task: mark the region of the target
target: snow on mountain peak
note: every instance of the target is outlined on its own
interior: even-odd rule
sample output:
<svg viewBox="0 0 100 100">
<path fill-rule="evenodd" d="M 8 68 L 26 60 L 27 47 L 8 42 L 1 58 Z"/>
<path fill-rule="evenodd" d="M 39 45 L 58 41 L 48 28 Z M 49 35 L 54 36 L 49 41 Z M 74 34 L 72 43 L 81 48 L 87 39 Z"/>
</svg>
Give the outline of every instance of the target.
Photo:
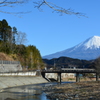
<svg viewBox="0 0 100 100">
<path fill-rule="evenodd" d="M 44 56 L 43 58 L 51 59 L 52 58 L 57 58 L 62 56 L 74 58 L 83 59 L 92 60 L 90 59 L 95 59 L 100 56 L 100 36 L 94 36 L 77 45 L 71 48 L 58 52 L 55 53 L 50 55 Z"/>
<path fill-rule="evenodd" d="M 94 49 L 99 48 L 100 48 L 100 37 L 98 36 L 94 36 L 88 39 L 84 42 L 84 45 L 86 49 L 91 48 L 89 49 L 96 48 Z"/>
<path fill-rule="evenodd" d="M 83 50 L 92 49 L 96 49 L 100 48 L 100 37 L 98 36 L 94 36 L 90 38 L 89 38 L 83 42 L 75 46 L 70 52 L 74 52 L 73 51 L 78 49 L 79 50 Z"/>
</svg>

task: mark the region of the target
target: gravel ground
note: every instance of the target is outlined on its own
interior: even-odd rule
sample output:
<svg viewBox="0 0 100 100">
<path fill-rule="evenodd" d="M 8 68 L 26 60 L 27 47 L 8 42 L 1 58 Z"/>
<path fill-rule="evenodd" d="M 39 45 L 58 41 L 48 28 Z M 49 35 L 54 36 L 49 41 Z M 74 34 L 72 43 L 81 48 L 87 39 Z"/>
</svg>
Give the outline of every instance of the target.
<svg viewBox="0 0 100 100">
<path fill-rule="evenodd" d="M 53 86 L 44 87 L 43 90 L 47 95 L 47 97 L 51 100 L 55 100 L 55 98 L 58 100 L 100 100 L 100 84 L 99 80 L 98 82 L 92 81 L 94 82 L 86 82 L 72 83 L 64 84 Z"/>
</svg>

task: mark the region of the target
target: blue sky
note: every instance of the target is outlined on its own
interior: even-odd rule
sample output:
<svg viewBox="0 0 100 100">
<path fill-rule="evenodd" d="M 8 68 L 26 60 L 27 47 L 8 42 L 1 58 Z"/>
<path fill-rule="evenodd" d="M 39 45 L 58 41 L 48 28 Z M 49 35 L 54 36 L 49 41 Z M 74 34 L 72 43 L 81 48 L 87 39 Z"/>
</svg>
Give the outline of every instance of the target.
<svg viewBox="0 0 100 100">
<path fill-rule="evenodd" d="M 46 0 L 53 3 L 57 5 L 67 9 L 70 8 L 74 10 L 76 12 L 80 12 L 86 14 L 87 17 L 88 15 L 88 18 L 84 17 L 80 17 L 73 15 L 66 15 L 60 16 L 60 14 L 58 13 L 52 13 L 52 10 L 46 6 L 42 6 L 43 12 L 40 12 L 38 9 L 34 8 L 34 4 L 30 2 L 28 3 L 26 3 L 20 6 L 18 6 L 11 8 L 6 7 L 2 8 L 0 8 L 0 10 L 15 12 L 24 11 L 31 11 L 31 13 L 24 14 L 15 16 L 11 14 L 8 14 L 0 13 L 0 20 L 5 19 L 8 21 L 9 25 L 13 27 L 14 26 L 20 31 L 24 32 L 27 34 L 27 38 L 28 42 L 27 41 L 26 45 L 35 45 L 39 50 L 42 56 L 44 56 L 50 54 L 67 49 L 76 45 L 91 37 L 95 35 L 100 36 L 100 0 Z M 21 15 L 21 19 L 20 17 Z"/>
</svg>

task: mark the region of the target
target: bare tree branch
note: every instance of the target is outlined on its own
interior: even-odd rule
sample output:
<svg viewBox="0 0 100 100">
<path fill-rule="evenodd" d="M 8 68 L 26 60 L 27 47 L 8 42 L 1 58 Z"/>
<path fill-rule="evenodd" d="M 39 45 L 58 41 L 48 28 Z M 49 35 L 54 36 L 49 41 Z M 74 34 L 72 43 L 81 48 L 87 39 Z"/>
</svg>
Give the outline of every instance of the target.
<svg viewBox="0 0 100 100">
<path fill-rule="evenodd" d="M 0 7 L 15 7 L 16 4 L 22 4 L 26 2 L 26 1 L 30 1 L 28 0 L 4 0 L 0 1 Z M 14 15 L 23 14 L 29 13 L 31 11 L 23 12 L 25 11 L 17 12 L 9 12 L 2 10 L 0 10 L 1 13 L 12 14 Z"/>
<path fill-rule="evenodd" d="M 0 4 L 4 4 L 7 0 L 3 0 L 5 1 L 0 1 Z"/>
<path fill-rule="evenodd" d="M 71 9 L 65 9 L 54 4 L 50 2 L 45 1 L 47 0 L 41 0 L 43 1 L 33 2 L 35 4 L 35 8 L 39 9 L 40 10 L 41 10 L 41 6 L 46 5 L 54 11 L 52 12 L 60 13 L 61 15 L 64 14 L 73 15 L 82 16 L 86 17 L 85 14 L 79 12 L 75 12 Z"/>
<path fill-rule="evenodd" d="M 24 0 L 23 1 L 21 0 L 9 0 L 11 1 L 7 0 L 2 0 L 4 1 L 0 2 L 0 7 L 6 6 L 14 4 L 21 4 L 25 2 Z"/>
<path fill-rule="evenodd" d="M 27 38 L 26 33 L 19 31 L 16 36 L 16 42 L 15 40 L 16 44 L 21 45 L 27 42 L 27 40 L 26 36 Z"/>
<path fill-rule="evenodd" d="M 32 11 L 22 12 L 8 12 L 0 10 L 0 12 L 8 14 L 18 15 L 19 14 L 23 14 L 30 13 Z"/>
<path fill-rule="evenodd" d="M 75 15 L 79 17 L 79 16 L 83 16 L 86 17 L 85 14 L 79 12 L 75 12 L 75 11 L 69 8 L 70 9 L 66 9 L 58 6 L 50 2 L 48 2 L 45 0 L 39 0 L 41 1 L 37 0 L 33 0 L 34 1 L 36 2 L 32 2 L 36 5 L 34 7 L 40 10 L 40 11 L 44 11 L 40 8 L 44 5 L 45 5 L 49 7 L 49 8 L 53 10 L 53 12 L 60 13 L 62 16 L 62 14 Z M 10 7 L 15 7 L 17 3 L 18 4 L 24 4 L 25 2 L 32 1 L 30 0 L 1 0 L 0 3 L 0 7 L 7 7 L 5 6 Z M 15 14 L 15 13 L 3 11 L 4 10 L 0 10 L 0 12 L 10 14 Z M 23 12 L 25 11 L 21 12 L 17 12 L 16 14 L 20 14 L 29 13 L 27 12 Z"/>
</svg>

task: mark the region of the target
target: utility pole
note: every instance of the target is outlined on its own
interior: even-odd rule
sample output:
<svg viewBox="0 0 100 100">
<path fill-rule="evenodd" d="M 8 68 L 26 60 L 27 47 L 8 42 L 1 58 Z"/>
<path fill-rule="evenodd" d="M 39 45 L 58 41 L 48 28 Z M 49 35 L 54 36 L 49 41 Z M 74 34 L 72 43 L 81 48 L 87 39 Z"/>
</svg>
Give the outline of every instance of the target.
<svg viewBox="0 0 100 100">
<path fill-rule="evenodd" d="M 10 45 L 12 53 L 13 53 L 12 45 L 13 43 L 13 32 L 11 30 L 11 34 Z"/>
<path fill-rule="evenodd" d="M 54 58 L 54 71 L 56 69 L 56 65 L 55 60 Z"/>
<path fill-rule="evenodd" d="M 32 52 L 30 53 L 31 59 L 31 68 L 32 70 L 33 62 L 33 55 L 32 57 L 33 53 Z"/>
<path fill-rule="evenodd" d="M 41 76 L 40 64 L 39 63 L 39 58 L 37 58 L 37 68 L 38 70 L 37 71 L 39 76 Z"/>
</svg>

